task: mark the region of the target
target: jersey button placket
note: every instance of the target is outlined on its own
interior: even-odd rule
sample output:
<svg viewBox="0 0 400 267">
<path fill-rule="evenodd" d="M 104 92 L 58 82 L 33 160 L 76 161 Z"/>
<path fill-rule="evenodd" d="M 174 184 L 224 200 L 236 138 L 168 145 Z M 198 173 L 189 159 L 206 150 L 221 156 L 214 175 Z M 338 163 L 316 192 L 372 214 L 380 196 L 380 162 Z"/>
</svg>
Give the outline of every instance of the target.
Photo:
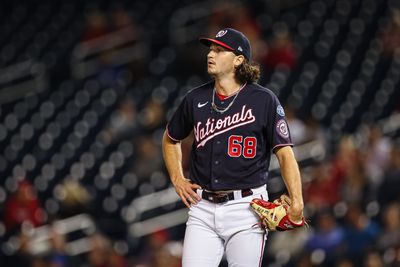
<svg viewBox="0 0 400 267">
<path fill-rule="evenodd" d="M 214 184 L 216 188 L 221 188 L 219 187 L 223 186 L 223 182 L 220 178 L 222 170 L 220 165 L 222 164 L 221 157 L 223 154 L 224 150 L 222 146 L 221 138 L 220 136 L 216 136 L 212 141 L 212 151 L 213 151 L 211 159 L 211 165 L 212 171 L 211 169 L 212 177 L 212 181 L 211 179 L 212 184 Z M 215 120 L 221 119 L 222 115 L 220 114 L 215 114 Z"/>
<path fill-rule="evenodd" d="M 215 160 L 214 161 L 214 166 L 217 167 L 220 163 L 221 162 L 217 159 Z M 218 140 L 216 140 L 217 149 L 217 151 L 221 142 Z M 214 182 L 217 183 L 218 183 L 218 179 L 215 179 Z"/>
<path fill-rule="evenodd" d="M 215 145 L 218 143 L 216 142 L 215 141 L 214 150 L 214 154 L 212 158 L 212 166 L 213 182 L 216 184 L 220 183 L 220 179 L 218 179 L 219 176 L 221 171 L 220 164 L 221 164 L 219 148 L 221 146 Z"/>
<path fill-rule="evenodd" d="M 218 176 L 219 178 L 220 167 L 219 169 L 220 161 L 219 157 L 220 153 L 220 147 L 218 144 L 219 141 L 215 140 L 213 142 L 213 153 L 211 161 L 212 163 L 212 173 L 213 177 L 212 181 L 214 184 L 218 184 L 220 182 Z"/>
<path fill-rule="evenodd" d="M 219 161 L 218 160 L 214 160 L 214 166 L 216 167 L 219 163 Z M 220 181 L 216 178 L 215 180 L 214 178 L 214 182 L 217 183 Z"/>
</svg>

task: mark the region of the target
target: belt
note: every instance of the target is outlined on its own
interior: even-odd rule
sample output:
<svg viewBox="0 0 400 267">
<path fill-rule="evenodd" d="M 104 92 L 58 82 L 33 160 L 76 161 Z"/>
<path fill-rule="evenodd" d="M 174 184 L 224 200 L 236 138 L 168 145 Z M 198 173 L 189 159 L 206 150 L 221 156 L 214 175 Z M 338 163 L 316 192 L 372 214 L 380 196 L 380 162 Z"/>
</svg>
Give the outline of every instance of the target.
<svg viewBox="0 0 400 267">
<path fill-rule="evenodd" d="M 237 191 L 236 195 L 234 191 L 225 193 L 223 192 L 202 191 L 202 198 L 216 204 L 223 203 L 231 200 L 238 199 L 252 195 L 253 195 L 253 191 L 250 189 L 244 189 Z"/>
</svg>

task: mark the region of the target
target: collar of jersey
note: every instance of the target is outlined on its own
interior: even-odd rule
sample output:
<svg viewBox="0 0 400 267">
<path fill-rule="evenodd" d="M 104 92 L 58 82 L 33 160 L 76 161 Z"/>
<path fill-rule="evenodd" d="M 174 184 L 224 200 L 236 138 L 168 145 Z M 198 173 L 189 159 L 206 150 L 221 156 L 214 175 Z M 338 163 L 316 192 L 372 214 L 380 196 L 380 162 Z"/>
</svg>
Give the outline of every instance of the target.
<svg viewBox="0 0 400 267">
<path fill-rule="evenodd" d="M 239 89 L 239 90 L 231 94 L 226 96 L 227 95 L 223 95 L 217 92 L 217 90 L 215 90 L 216 94 L 220 101 L 221 100 L 225 100 L 239 93 L 247 84 L 247 82 L 243 84 Z"/>
</svg>

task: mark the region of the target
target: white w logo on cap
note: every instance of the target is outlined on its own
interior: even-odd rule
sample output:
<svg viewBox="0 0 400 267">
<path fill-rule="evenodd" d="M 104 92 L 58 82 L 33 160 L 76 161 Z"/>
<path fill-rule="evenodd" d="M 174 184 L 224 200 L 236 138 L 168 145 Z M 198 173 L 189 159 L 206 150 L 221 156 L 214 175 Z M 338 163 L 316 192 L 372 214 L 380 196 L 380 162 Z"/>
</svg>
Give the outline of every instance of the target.
<svg viewBox="0 0 400 267">
<path fill-rule="evenodd" d="M 227 30 L 220 30 L 216 35 L 217 38 L 220 37 L 224 36 L 227 32 Z"/>
</svg>

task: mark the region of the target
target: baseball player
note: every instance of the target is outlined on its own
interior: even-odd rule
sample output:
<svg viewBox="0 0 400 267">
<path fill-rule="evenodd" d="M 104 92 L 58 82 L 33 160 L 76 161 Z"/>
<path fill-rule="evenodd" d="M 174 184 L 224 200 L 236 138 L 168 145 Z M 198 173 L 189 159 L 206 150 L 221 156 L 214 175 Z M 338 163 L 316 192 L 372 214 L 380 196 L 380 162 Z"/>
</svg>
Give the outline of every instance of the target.
<svg viewBox="0 0 400 267">
<path fill-rule="evenodd" d="M 268 196 L 266 186 L 271 153 L 275 153 L 280 165 L 282 175 L 287 187 L 291 204 L 287 211 L 290 221 L 295 223 L 302 221 L 303 203 L 300 174 L 292 149 L 290 134 L 284 111 L 277 98 L 270 90 L 257 84 L 260 74 L 259 66 L 251 61 L 251 46 L 247 37 L 235 29 L 227 28 L 218 32 L 214 38 L 200 38 L 200 42 L 208 46 L 207 63 L 208 74 L 213 78 L 210 82 L 193 89 L 187 93 L 169 122 L 163 137 L 163 155 L 172 183 L 181 199 L 189 209 L 189 216 L 185 233 L 182 263 L 184 267 L 199 267 L 218 266 L 224 254 L 230 266 L 261 266 L 266 236 L 266 228 L 260 227 L 259 218 L 249 206 L 253 198 L 268 200 Z M 194 135 L 190 163 L 190 173 L 188 178 L 184 176 L 182 168 L 182 155 L 180 142 L 193 131 Z"/>
</svg>

